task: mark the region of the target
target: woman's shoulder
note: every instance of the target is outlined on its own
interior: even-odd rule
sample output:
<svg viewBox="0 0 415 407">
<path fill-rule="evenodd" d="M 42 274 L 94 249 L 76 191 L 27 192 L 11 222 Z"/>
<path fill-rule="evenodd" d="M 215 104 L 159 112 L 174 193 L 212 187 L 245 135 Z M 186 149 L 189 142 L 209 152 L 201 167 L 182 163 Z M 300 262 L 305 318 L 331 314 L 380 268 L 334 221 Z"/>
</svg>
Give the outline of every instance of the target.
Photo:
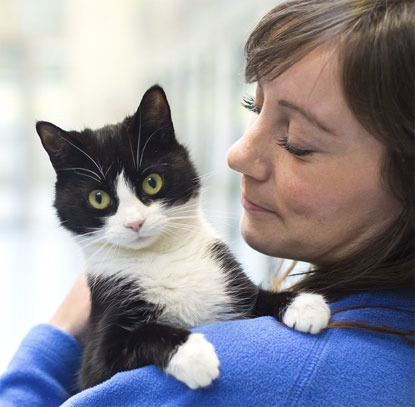
<svg viewBox="0 0 415 407">
<path fill-rule="evenodd" d="M 250 395 L 261 398 L 260 393 L 272 399 L 257 399 L 265 405 L 273 401 L 283 405 L 338 405 L 345 401 L 350 405 L 371 405 L 376 404 L 393 405 L 404 400 L 410 405 L 415 405 L 415 395 L 412 381 L 415 374 L 414 359 L 414 347 L 399 336 L 352 328 L 330 328 L 318 335 L 305 334 L 283 326 L 270 317 L 265 317 L 251 320 L 233 321 L 199 329 L 215 345 L 224 368 L 220 380 L 223 385 L 233 386 L 248 399 Z M 363 293 L 347 297 L 331 305 L 334 314 L 332 320 L 392 326 L 397 329 L 413 331 L 414 318 L 414 305 L 413 290 Z M 396 389 L 391 395 L 390 388 Z"/>
<path fill-rule="evenodd" d="M 397 399 L 410 405 L 414 400 L 413 388 L 411 380 L 415 373 L 412 363 L 414 349 L 395 336 L 369 332 L 357 329 L 331 328 L 318 335 L 303 334 L 283 326 L 269 316 L 255 319 L 230 321 L 197 327 L 195 331 L 202 333 L 214 345 L 221 363 L 220 376 L 212 385 L 203 390 L 191 391 L 173 378 L 165 376 L 152 366 L 118 374 L 108 381 L 79 395 L 74 400 L 76 406 L 90 405 L 87 400 L 96 404 L 107 402 L 110 394 L 121 405 L 129 406 L 142 405 L 245 405 L 339 405 L 343 403 L 351 405 L 395 405 Z M 382 306 L 409 306 L 403 295 L 360 294 L 331 305 L 336 309 L 370 304 Z M 362 317 L 363 307 L 334 314 L 333 320 Z M 384 308 L 372 308 L 375 314 L 386 312 Z M 396 317 L 389 315 L 392 320 L 396 322 Z M 382 298 L 384 303 L 375 303 Z M 396 297 L 393 301 L 391 295 Z"/>
<path fill-rule="evenodd" d="M 229 371 L 224 369 L 222 380 L 238 384 L 242 392 L 250 382 L 252 394 L 257 394 L 259 388 L 266 394 L 272 391 L 277 400 L 286 400 L 281 405 L 322 405 L 338 405 L 340 400 L 349 401 L 348 405 L 371 405 L 375 404 L 392 405 L 404 401 L 411 405 L 415 405 L 415 395 L 412 380 L 415 374 L 414 359 L 414 348 L 407 339 L 396 335 L 381 333 L 355 328 L 330 328 L 318 335 L 304 334 L 282 326 L 272 318 L 265 317 L 246 321 L 234 321 L 206 328 L 206 335 L 218 348 L 219 357 L 223 363 L 232 367 Z M 332 322 L 345 322 L 378 326 L 385 325 L 398 330 L 414 331 L 414 298 L 412 289 L 399 291 L 363 293 L 347 297 L 331 305 L 333 313 Z M 393 394 L 389 391 L 395 389 Z"/>
</svg>

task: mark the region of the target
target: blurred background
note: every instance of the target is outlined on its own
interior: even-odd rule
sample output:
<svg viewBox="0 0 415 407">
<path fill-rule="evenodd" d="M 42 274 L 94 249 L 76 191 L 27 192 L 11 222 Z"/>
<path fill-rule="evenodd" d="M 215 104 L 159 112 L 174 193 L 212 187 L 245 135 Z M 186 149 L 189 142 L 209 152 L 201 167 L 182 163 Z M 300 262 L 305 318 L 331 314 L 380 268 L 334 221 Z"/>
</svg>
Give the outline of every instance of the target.
<svg viewBox="0 0 415 407">
<path fill-rule="evenodd" d="M 21 339 L 31 326 L 49 319 L 82 268 L 82 254 L 70 237 L 58 224 L 52 207 L 54 173 L 33 126 L 37 120 L 48 120 L 66 129 L 94 128 L 119 121 L 135 111 L 145 90 L 156 82 L 163 86 L 170 101 L 177 137 L 189 147 L 200 173 L 205 176 L 203 202 L 209 220 L 216 227 L 245 267 L 249 275 L 258 283 L 267 278 L 267 271 L 275 269 L 279 261 L 258 254 L 248 247 L 239 237 L 239 176 L 227 168 L 225 159 L 227 148 L 242 135 L 249 115 L 240 105 L 242 95 L 253 92 L 252 86 L 245 86 L 243 78 L 243 46 L 250 32 L 262 15 L 277 4 L 277 0 L 186 0 L 123 0 L 116 2 L 108 0 L 0 0 L 0 323 L 1 329 L 0 372 L 4 370 Z"/>
</svg>

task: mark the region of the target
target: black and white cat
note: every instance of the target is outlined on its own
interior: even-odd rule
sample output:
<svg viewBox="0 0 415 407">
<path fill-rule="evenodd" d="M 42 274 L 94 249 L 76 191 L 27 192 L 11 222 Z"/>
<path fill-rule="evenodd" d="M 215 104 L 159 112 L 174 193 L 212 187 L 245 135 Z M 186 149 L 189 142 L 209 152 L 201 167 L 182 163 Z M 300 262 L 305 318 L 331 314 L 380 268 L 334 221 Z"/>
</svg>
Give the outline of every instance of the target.
<svg viewBox="0 0 415 407">
<path fill-rule="evenodd" d="M 321 295 L 287 292 L 273 293 L 260 290 L 247 278 L 238 262 L 204 219 L 199 206 L 200 180 L 185 148 L 176 141 L 169 107 L 164 91 L 158 86 L 153 86 L 145 94 L 136 113 L 119 124 L 109 125 L 97 130 L 65 131 L 48 122 L 38 122 L 36 128 L 57 174 L 55 205 L 61 224 L 75 235 L 84 252 L 88 279 L 92 296 L 90 323 L 80 375 L 80 388 L 84 389 L 106 380 L 117 372 L 153 364 L 193 389 L 206 386 L 219 376 L 219 362 L 213 346 L 200 334 L 189 331 L 190 327 L 224 320 L 269 315 L 300 331 L 316 333 L 327 326 L 331 313 Z"/>
</svg>

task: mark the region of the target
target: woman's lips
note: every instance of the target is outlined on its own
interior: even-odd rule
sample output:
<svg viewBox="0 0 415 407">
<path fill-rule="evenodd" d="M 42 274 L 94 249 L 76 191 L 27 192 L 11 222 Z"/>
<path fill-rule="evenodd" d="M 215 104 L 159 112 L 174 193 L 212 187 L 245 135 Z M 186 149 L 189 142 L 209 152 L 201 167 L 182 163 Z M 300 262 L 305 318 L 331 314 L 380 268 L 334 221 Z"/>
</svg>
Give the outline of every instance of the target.
<svg viewBox="0 0 415 407">
<path fill-rule="evenodd" d="M 250 201 L 242 194 L 241 197 L 241 203 L 244 209 L 248 211 L 249 212 L 268 213 L 276 214 L 274 212 L 259 206 Z"/>
</svg>

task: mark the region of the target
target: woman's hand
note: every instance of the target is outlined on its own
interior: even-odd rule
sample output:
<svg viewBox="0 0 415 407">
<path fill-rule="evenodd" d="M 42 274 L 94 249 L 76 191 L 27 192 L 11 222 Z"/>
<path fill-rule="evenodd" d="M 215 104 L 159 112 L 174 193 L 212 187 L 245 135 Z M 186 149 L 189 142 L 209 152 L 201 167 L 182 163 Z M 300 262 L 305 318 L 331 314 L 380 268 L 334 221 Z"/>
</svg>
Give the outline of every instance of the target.
<svg viewBox="0 0 415 407">
<path fill-rule="evenodd" d="M 49 323 L 69 333 L 82 343 L 85 339 L 91 307 L 90 291 L 85 274 L 81 273 L 75 282 L 68 294 L 51 319 Z"/>
</svg>

